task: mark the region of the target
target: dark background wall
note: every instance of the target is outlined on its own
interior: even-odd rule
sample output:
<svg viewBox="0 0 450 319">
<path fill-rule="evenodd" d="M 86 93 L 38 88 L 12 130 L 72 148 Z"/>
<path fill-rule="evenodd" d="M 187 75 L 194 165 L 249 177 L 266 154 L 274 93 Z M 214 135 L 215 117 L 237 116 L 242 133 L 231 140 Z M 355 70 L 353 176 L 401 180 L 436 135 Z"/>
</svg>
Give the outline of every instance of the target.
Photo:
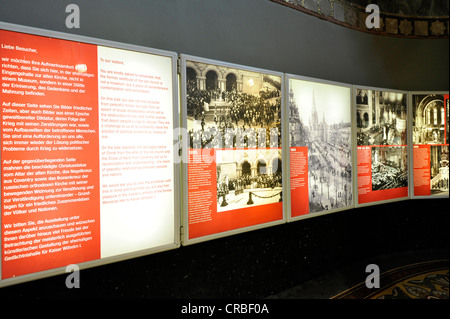
<svg viewBox="0 0 450 319">
<path fill-rule="evenodd" d="M 267 0 L 56 0 L 0 0 L 0 21 L 77 34 L 115 41 L 140 45 L 255 67 L 354 84 L 405 90 L 448 90 L 449 51 L 448 40 L 402 39 L 366 34 L 327 22 Z M 67 29 L 65 25 L 65 7 L 71 3 L 79 4 L 81 21 L 80 29 Z"/>
<path fill-rule="evenodd" d="M 271 70 L 360 85 L 405 90 L 448 90 L 449 51 L 448 40 L 426 40 L 393 38 L 367 34 L 332 24 L 266 0 L 121 0 L 42 0 L 38 1 L 0 0 L 0 21 L 145 46 Z M 82 289 L 70 290 L 64 286 L 65 275 L 0 289 L 1 298 L 89 297 L 168 298 L 261 298 L 296 285 L 323 273 L 356 261 L 392 253 L 448 249 L 448 199 L 434 200 L 411 200 L 360 208 L 250 232 L 157 254 L 85 270 L 81 274 Z M 67 29 L 65 7 L 71 3 L 79 4 L 81 14 L 81 29 Z"/>
</svg>

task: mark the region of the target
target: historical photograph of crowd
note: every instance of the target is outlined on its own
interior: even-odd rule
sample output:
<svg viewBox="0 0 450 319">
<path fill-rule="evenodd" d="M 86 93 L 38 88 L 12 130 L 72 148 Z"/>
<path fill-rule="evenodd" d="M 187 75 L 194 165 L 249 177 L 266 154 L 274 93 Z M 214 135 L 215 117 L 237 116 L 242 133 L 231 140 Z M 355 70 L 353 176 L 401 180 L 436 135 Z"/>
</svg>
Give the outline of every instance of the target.
<svg viewBox="0 0 450 319">
<path fill-rule="evenodd" d="M 282 170 L 281 149 L 240 149 L 238 150 L 216 150 L 217 179 L 217 211 L 219 212 L 278 202 L 282 202 Z"/>
<path fill-rule="evenodd" d="M 356 98 L 357 145 L 407 145 L 407 95 L 402 93 L 377 91 L 375 90 L 357 89 Z"/>
<path fill-rule="evenodd" d="M 431 162 L 430 169 L 430 174 L 431 180 L 430 184 L 431 190 L 431 194 L 434 195 L 444 194 L 449 192 L 449 149 L 448 145 L 438 145 L 430 147 L 430 158 Z"/>
<path fill-rule="evenodd" d="M 388 147 L 384 147 L 372 147 L 371 151 L 372 153 L 372 191 L 391 189 L 404 187 L 408 186 L 407 152 L 407 146 Z"/>
<path fill-rule="evenodd" d="M 413 144 L 448 144 L 448 137 L 446 138 L 446 129 L 448 126 L 448 113 L 445 108 L 444 101 L 444 96 L 439 94 L 430 94 L 428 95 L 416 94 L 412 96 L 413 120 Z"/>
<path fill-rule="evenodd" d="M 351 97 L 349 88 L 294 79 L 290 79 L 289 85 L 290 89 L 289 100 L 289 121 L 290 147 L 306 146 L 308 150 L 308 178 L 310 209 L 311 213 L 320 212 L 348 206 L 352 204 L 352 144 L 351 115 Z"/>
<path fill-rule="evenodd" d="M 281 77 L 221 66 L 190 61 L 186 61 L 186 88 L 187 110 L 187 126 L 191 148 L 258 148 L 281 147 Z"/>
</svg>

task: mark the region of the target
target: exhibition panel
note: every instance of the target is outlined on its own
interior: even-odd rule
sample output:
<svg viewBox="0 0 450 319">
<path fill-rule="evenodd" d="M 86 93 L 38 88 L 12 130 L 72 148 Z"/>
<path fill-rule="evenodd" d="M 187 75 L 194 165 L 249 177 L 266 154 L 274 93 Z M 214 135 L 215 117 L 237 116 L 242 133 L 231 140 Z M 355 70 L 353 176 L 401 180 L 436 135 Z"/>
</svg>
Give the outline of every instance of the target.
<svg viewBox="0 0 450 319">
<path fill-rule="evenodd" d="M 287 120 L 289 124 L 288 150 L 286 156 L 289 161 L 290 182 L 288 186 L 290 195 L 288 219 L 293 220 L 314 215 L 354 208 L 353 183 L 353 144 L 352 121 L 352 85 L 292 75 L 286 75 L 287 110 Z"/>
<path fill-rule="evenodd" d="M 177 54 L 118 43 L 1 23 L 0 27 L 1 87 L 0 99 L 1 103 L 1 277 L 0 286 L 64 272 L 67 265 L 76 264 L 83 268 L 179 247 L 178 169 L 174 149 L 174 128 L 178 127 Z"/>
<path fill-rule="evenodd" d="M 357 183 L 355 183 L 355 193 L 357 197 L 356 205 L 366 205 L 382 203 L 409 198 L 408 142 L 408 111 L 407 92 L 385 89 L 354 86 L 354 96 L 356 119 L 354 125 L 356 125 L 356 151 Z"/>
<path fill-rule="evenodd" d="M 283 124 L 282 107 L 284 103 L 283 90 L 284 79 L 281 73 L 242 66 L 185 55 L 181 55 L 182 123 L 186 131 L 183 148 L 187 150 L 183 155 L 186 161 L 183 165 L 183 195 L 183 245 L 277 224 L 285 222 L 283 206 L 283 187 L 282 128 Z"/>
<path fill-rule="evenodd" d="M 448 103 L 449 92 L 410 92 L 409 94 L 411 109 L 411 137 L 410 164 L 414 186 L 411 190 L 411 198 L 431 198 L 442 197 L 444 198 L 449 196 L 449 152 L 448 148 L 449 144 Z"/>
</svg>

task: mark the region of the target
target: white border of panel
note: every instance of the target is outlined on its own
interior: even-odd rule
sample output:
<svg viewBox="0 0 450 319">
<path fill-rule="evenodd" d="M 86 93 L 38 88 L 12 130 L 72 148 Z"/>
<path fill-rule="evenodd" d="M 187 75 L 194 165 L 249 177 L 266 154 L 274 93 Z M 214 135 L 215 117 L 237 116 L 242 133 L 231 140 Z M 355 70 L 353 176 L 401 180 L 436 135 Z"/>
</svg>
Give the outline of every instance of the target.
<svg viewBox="0 0 450 319">
<path fill-rule="evenodd" d="M 353 123 L 354 123 L 353 100 L 353 85 L 346 83 L 326 80 L 310 77 L 302 76 L 291 74 L 285 74 L 285 120 L 286 131 L 289 132 L 289 119 L 288 115 L 289 103 L 290 79 L 312 82 L 334 86 L 344 87 L 349 89 L 349 99 L 350 103 L 349 108 L 351 128 L 351 150 L 352 154 L 351 158 L 352 170 L 352 190 L 353 194 L 352 199 L 352 203 L 346 207 L 339 208 L 315 213 L 310 212 L 304 215 L 293 217 L 291 215 L 291 208 L 290 165 L 290 144 L 289 133 L 285 134 L 286 138 L 284 152 L 285 160 L 287 167 L 286 169 L 287 173 L 286 182 L 287 194 L 283 197 L 288 198 L 287 209 L 287 221 L 291 222 L 325 215 L 350 210 L 355 208 L 355 202 L 354 185 L 356 181 L 356 177 L 355 174 L 357 171 L 354 166 L 355 158 L 356 155 L 354 151 L 354 128 Z"/>
<path fill-rule="evenodd" d="M 410 91 L 408 95 L 408 102 L 410 107 L 409 118 L 408 117 L 410 134 L 408 142 L 410 146 L 408 155 L 409 157 L 409 161 L 408 163 L 410 171 L 410 178 L 412 185 L 409 190 L 411 199 L 430 199 L 449 198 L 449 193 L 443 193 L 438 195 L 434 195 L 418 196 L 414 195 L 414 158 L 413 153 L 414 149 L 413 138 L 413 101 L 412 99 L 413 95 L 442 95 L 444 96 L 450 93 L 447 91 Z M 448 125 L 447 121 L 449 115 L 447 113 L 446 125 Z M 423 145 L 432 145 L 430 144 L 420 144 Z M 444 98 L 444 105 L 445 103 L 445 96 Z"/>
<path fill-rule="evenodd" d="M 0 29 L 3 30 L 39 36 L 108 47 L 145 53 L 167 57 L 172 59 L 173 119 L 173 129 L 179 127 L 179 91 L 177 69 L 178 54 L 174 52 L 134 45 L 88 37 L 48 30 L 0 22 Z M 180 170 L 179 157 L 174 147 L 173 151 L 174 179 L 174 239 L 172 244 L 165 245 L 137 251 L 85 262 L 77 264 L 80 270 L 108 264 L 179 248 L 181 244 L 180 239 L 180 217 L 181 209 L 179 201 L 180 196 Z M 0 288 L 3 287 L 62 274 L 66 273 L 66 266 L 52 269 L 0 280 Z M 173 136 L 174 146 L 178 141 L 178 136 Z M 0 262 L 0 277 L 2 271 Z M 1 214 L 0 216 L 0 225 L 1 223 Z"/>
<path fill-rule="evenodd" d="M 354 124 L 354 154 L 355 182 L 354 186 L 355 188 L 354 192 L 355 196 L 355 207 L 357 208 L 361 207 L 372 206 L 395 202 L 402 201 L 410 199 L 411 178 L 410 174 L 409 159 L 407 160 L 408 166 L 407 174 L 408 178 L 408 186 L 407 196 L 399 198 L 378 201 L 360 204 L 358 203 L 359 199 L 358 192 L 357 153 L 357 134 L 356 111 L 356 97 L 357 89 L 371 90 L 385 92 L 396 93 L 400 93 L 405 94 L 406 100 L 406 118 L 409 123 L 409 118 L 410 108 L 408 96 L 408 91 L 394 89 L 375 87 L 366 86 L 362 85 L 353 85 L 353 102 Z M 407 155 L 409 157 L 409 150 L 410 146 L 409 142 L 410 138 L 410 126 L 407 122 L 407 135 L 406 139 Z"/>
<path fill-rule="evenodd" d="M 281 121 L 282 133 L 282 143 L 281 147 L 282 159 L 282 174 L 283 212 L 282 219 L 270 222 L 245 227 L 189 239 L 188 193 L 188 169 L 187 165 L 188 155 L 188 144 L 186 139 L 182 140 L 183 153 L 182 176 L 182 233 L 181 235 L 182 245 L 185 246 L 242 233 L 286 223 L 286 198 L 285 163 L 285 158 L 283 158 L 284 138 L 283 134 L 284 122 L 284 117 L 283 110 L 285 102 L 284 89 L 285 91 L 284 74 L 280 72 L 273 71 L 215 60 L 211 59 L 188 55 L 184 54 L 180 54 L 181 82 L 180 80 L 181 94 L 181 125 L 187 132 L 187 117 L 186 84 L 186 61 L 190 61 L 236 69 L 270 75 L 279 76 L 281 81 L 281 109 L 282 117 Z"/>
</svg>

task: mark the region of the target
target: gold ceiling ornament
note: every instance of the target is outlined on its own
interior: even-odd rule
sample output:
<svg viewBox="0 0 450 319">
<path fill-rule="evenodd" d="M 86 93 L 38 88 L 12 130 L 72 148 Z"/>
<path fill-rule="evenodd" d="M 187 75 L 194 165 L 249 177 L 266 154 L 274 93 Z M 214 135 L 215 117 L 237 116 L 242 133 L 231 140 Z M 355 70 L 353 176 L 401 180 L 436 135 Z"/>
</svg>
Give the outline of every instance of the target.
<svg viewBox="0 0 450 319">
<path fill-rule="evenodd" d="M 399 27 L 401 35 L 402 34 L 406 36 L 412 34 L 413 30 L 413 26 L 411 22 L 411 21 L 405 19 L 401 21 Z"/>
<path fill-rule="evenodd" d="M 441 36 L 445 34 L 445 30 L 446 30 L 444 23 L 441 21 L 437 20 L 433 22 L 432 21 L 430 29 L 433 35 L 437 36 Z M 448 30 L 447 31 L 448 33 Z"/>
</svg>

